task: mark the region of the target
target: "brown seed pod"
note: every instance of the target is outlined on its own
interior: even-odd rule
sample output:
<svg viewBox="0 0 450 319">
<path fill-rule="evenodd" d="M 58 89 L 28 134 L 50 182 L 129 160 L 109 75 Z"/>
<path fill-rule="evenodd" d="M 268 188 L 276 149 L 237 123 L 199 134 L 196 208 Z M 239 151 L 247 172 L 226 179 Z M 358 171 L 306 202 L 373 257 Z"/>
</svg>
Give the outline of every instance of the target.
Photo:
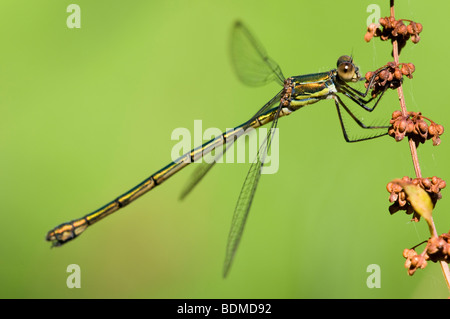
<svg viewBox="0 0 450 319">
<path fill-rule="evenodd" d="M 423 28 L 422 24 L 411 21 L 402 19 L 396 20 L 391 16 L 387 17 L 383 17 L 379 19 L 379 24 L 373 23 L 368 26 L 367 31 L 364 37 L 365 41 L 369 42 L 373 37 L 380 37 L 381 40 L 385 41 L 391 39 L 392 41 L 397 40 L 398 44 L 399 53 L 406 44 L 407 40 L 411 39 L 414 44 L 418 43 L 420 39 L 419 35 Z M 409 21 L 409 25 L 405 25 L 405 21 Z"/>
<path fill-rule="evenodd" d="M 434 147 L 440 144 L 440 137 L 444 132 L 443 126 L 436 123 L 428 118 L 423 116 L 420 112 L 408 112 L 404 117 L 400 111 L 394 111 L 390 122 L 391 126 L 388 130 L 388 135 L 395 138 L 396 141 L 401 141 L 406 135 L 414 141 L 417 147 L 421 143 L 423 143 L 427 140 L 432 139 Z M 429 125 L 426 121 L 430 121 Z"/>
</svg>

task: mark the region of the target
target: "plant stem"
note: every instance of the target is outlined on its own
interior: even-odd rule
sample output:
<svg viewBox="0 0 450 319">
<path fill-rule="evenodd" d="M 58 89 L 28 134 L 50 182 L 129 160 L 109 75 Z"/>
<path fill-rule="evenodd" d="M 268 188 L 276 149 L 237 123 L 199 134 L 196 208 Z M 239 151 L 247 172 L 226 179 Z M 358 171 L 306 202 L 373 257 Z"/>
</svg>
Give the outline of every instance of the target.
<svg viewBox="0 0 450 319">
<path fill-rule="evenodd" d="M 422 177 L 421 172 L 419 161 L 418 159 L 416 146 L 414 141 L 409 137 L 409 142 L 410 150 L 415 171 L 416 177 L 420 178 Z M 407 117 L 407 110 L 403 92 L 402 83 L 397 89 L 402 113 L 403 116 Z M 398 43 L 396 39 L 392 41 L 393 47 L 393 53 L 394 61 L 398 66 L 399 62 Z M 394 16 L 394 0 L 391 0 L 391 4 L 390 13 L 393 18 Z"/>
<path fill-rule="evenodd" d="M 420 166 L 418 158 L 416 145 L 414 141 L 409 137 L 409 145 L 415 172 L 417 178 L 422 178 Z M 402 87 L 401 83 L 397 90 L 400 103 L 401 111 L 403 116 L 407 116 L 407 110 Z M 441 268 L 449 290 L 450 290 L 450 271 L 448 266 L 446 262 L 440 261 Z M 399 62 L 398 43 L 396 39 L 392 40 L 393 49 L 392 53 L 394 58 L 394 61 L 398 66 Z M 430 235 L 433 237 L 438 237 L 435 225 L 432 217 L 429 225 Z M 394 0 L 390 0 L 390 13 L 391 17 L 395 17 Z"/>
</svg>

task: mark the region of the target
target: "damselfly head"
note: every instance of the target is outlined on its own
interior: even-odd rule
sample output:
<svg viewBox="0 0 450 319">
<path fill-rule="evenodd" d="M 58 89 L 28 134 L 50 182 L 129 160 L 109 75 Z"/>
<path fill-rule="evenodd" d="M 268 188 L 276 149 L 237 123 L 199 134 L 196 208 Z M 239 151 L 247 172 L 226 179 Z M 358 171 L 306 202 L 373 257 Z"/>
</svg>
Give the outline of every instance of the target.
<svg viewBox="0 0 450 319">
<path fill-rule="evenodd" d="M 337 62 L 337 71 L 339 78 L 346 82 L 356 82 L 360 80 L 361 76 L 359 72 L 359 68 L 353 63 L 353 60 L 351 56 L 344 55 L 339 58 Z"/>
</svg>

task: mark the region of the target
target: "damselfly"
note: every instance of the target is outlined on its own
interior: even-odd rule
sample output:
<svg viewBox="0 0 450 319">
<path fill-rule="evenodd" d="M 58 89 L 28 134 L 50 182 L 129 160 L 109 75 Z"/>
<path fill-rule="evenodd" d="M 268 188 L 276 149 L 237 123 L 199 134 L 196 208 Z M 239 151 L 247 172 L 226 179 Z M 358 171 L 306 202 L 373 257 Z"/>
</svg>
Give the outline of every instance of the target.
<svg viewBox="0 0 450 319">
<path fill-rule="evenodd" d="M 279 66 L 269 57 L 261 44 L 256 40 L 242 23 L 236 22 L 232 31 L 231 51 L 233 64 L 238 77 L 245 83 L 249 85 L 262 85 L 272 81 L 277 82 L 284 87 L 253 116 L 247 121 L 231 130 L 227 131 L 185 154 L 158 171 L 130 190 L 97 210 L 81 218 L 60 225 L 48 232 L 46 239 L 53 242 L 53 246 L 59 246 L 77 237 L 89 226 L 132 202 L 163 182 L 186 166 L 214 150 L 222 148 L 221 156 L 232 145 L 234 141 L 248 129 L 257 128 L 272 121 L 272 126 L 260 148 L 256 160 L 252 163 L 243 185 L 235 208 L 228 240 L 223 275 L 227 275 L 237 249 L 242 234 L 264 163 L 265 155 L 270 148 L 274 130 L 280 117 L 287 115 L 305 106 L 326 99 L 334 99 L 344 137 L 347 142 L 354 142 L 371 139 L 387 134 L 387 130 L 363 138 L 355 139 L 349 138 L 342 116 L 342 109 L 363 129 L 384 129 L 388 126 L 375 126 L 365 125 L 343 102 L 338 93 L 344 95 L 366 111 L 374 110 L 385 90 L 376 97 L 365 99 L 377 74 L 380 70 L 374 74 L 364 93 L 352 88 L 348 83 L 361 81 L 361 76 L 358 68 L 353 62 L 352 57 L 344 55 L 337 60 L 337 68 L 326 72 L 296 76 L 285 78 Z M 182 197 L 186 196 L 214 165 L 215 162 L 200 166 L 191 180 Z M 372 100 L 376 100 L 372 108 L 367 105 Z"/>
</svg>

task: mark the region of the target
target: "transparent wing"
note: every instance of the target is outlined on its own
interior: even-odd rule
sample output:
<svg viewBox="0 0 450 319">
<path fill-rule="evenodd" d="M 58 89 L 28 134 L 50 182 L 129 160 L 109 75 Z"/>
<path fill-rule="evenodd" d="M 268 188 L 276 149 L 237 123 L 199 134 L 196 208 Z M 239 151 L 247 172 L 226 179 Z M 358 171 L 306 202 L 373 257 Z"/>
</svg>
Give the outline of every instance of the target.
<svg viewBox="0 0 450 319">
<path fill-rule="evenodd" d="M 273 130 L 277 125 L 279 114 L 281 110 L 281 103 L 275 114 L 271 128 L 268 133 L 265 141 L 261 146 L 258 152 L 257 159 L 251 166 L 244 182 L 236 205 L 228 240 L 227 244 L 223 275 L 225 278 L 229 271 L 237 249 L 241 238 L 248 215 L 254 196 L 261 175 L 261 171 L 265 157 L 270 148 L 274 130 Z"/>
<path fill-rule="evenodd" d="M 239 79 L 244 83 L 251 86 L 259 86 L 275 81 L 281 85 L 283 85 L 285 78 L 278 64 L 268 56 L 264 48 L 256 38 L 252 36 L 249 30 L 238 20 L 234 25 L 231 37 L 231 53 L 232 63 Z"/>
<path fill-rule="evenodd" d="M 184 200 L 186 196 L 190 194 L 192 191 L 204 177 L 214 166 L 217 161 L 223 156 L 228 149 L 230 147 L 233 145 L 234 141 L 232 143 L 226 144 L 223 145 L 223 149 L 221 154 L 217 155 L 212 163 L 202 162 L 204 163 L 198 164 L 198 166 L 195 170 L 190 179 L 183 189 L 183 190 L 180 195 L 180 200 Z"/>
<path fill-rule="evenodd" d="M 214 166 L 217 161 L 223 156 L 230 147 L 234 144 L 235 140 L 225 144 L 221 153 L 217 155 L 212 163 L 208 163 L 204 162 L 198 165 L 187 184 L 183 189 L 180 196 L 180 200 L 184 200 L 185 197 L 191 193 L 191 192 L 205 176 Z M 281 91 L 268 102 L 248 121 L 241 126 L 245 129 L 258 117 L 273 108 L 280 100 L 283 91 Z"/>
</svg>

